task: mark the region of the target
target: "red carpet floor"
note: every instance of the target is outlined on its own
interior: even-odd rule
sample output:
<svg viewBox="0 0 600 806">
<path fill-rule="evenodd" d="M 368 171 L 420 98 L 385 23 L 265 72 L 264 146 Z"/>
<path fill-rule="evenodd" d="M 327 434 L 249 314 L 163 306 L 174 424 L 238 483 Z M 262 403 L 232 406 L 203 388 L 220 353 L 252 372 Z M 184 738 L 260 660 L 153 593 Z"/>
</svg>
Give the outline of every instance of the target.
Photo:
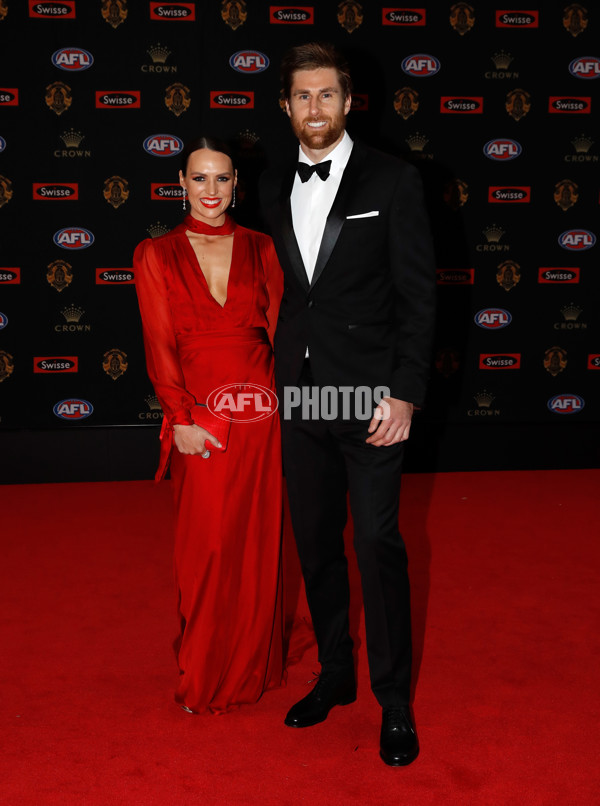
<svg viewBox="0 0 600 806">
<path fill-rule="evenodd" d="M 353 565 L 353 627 L 358 643 L 359 698 L 353 705 L 334 709 L 325 723 L 302 731 L 286 728 L 281 721 L 289 706 L 307 691 L 307 682 L 317 670 L 314 648 L 289 670 L 288 686 L 265 695 L 258 704 L 221 717 L 189 717 L 172 703 L 176 671 L 171 646 L 176 630 L 171 577 L 170 486 L 144 482 L 11 486 L 0 487 L 2 518 L 0 580 L 1 665 L 0 670 L 0 803 L 12 806 L 56 804 L 173 806 L 237 804 L 335 806 L 342 804 L 581 806 L 599 803 L 600 688 L 599 626 L 600 470 L 571 471 L 429 474 L 404 477 L 401 527 L 409 549 L 413 590 L 417 685 L 414 703 L 422 753 L 410 768 L 387 768 L 378 757 L 379 710 L 369 688 L 356 570 Z M 306 612 L 288 529 L 286 536 L 289 609 Z"/>
</svg>

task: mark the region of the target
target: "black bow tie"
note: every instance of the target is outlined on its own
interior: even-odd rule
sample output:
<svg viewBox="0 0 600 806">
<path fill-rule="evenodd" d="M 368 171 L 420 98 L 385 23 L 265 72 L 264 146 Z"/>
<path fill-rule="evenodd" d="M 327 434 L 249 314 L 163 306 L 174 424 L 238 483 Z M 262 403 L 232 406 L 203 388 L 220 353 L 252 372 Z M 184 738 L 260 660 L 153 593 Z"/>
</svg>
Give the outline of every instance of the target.
<svg viewBox="0 0 600 806">
<path fill-rule="evenodd" d="M 331 163 L 331 159 L 326 161 L 312 165 L 302 162 L 298 162 L 297 170 L 302 183 L 308 181 L 315 171 L 323 182 L 327 179 L 330 173 Z"/>
</svg>

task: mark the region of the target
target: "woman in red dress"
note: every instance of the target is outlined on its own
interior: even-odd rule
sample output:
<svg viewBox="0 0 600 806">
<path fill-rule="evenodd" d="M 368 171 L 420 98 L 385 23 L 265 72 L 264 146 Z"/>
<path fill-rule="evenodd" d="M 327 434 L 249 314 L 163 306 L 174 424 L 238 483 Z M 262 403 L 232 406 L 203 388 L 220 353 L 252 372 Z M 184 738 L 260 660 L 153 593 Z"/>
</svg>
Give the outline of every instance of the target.
<svg viewBox="0 0 600 806">
<path fill-rule="evenodd" d="M 237 225 L 226 212 L 235 196 L 237 176 L 228 147 L 209 138 L 199 138 L 184 148 L 180 183 L 190 202 L 190 214 L 168 234 L 139 243 L 134 255 L 136 286 L 141 313 L 148 373 L 164 412 L 159 477 L 163 475 L 169 456 L 176 508 L 175 571 L 181 629 L 177 652 L 180 677 L 175 699 L 186 711 L 221 713 L 258 700 L 265 690 L 281 685 L 284 673 L 281 563 L 282 479 L 278 414 L 247 422 L 232 420 L 226 444 L 219 449 L 219 435 L 194 422 L 213 391 L 225 386 L 274 389 L 272 342 L 282 291 L 282 275 L 270 237 Z"/>
</svg>

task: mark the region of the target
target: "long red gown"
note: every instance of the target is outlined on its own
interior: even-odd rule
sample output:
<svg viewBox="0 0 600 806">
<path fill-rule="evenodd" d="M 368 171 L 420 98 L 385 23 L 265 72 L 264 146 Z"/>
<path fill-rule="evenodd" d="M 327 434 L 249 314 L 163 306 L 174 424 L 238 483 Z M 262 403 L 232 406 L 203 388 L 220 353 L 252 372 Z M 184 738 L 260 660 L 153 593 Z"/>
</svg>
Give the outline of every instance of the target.
<svg viewBox="0 0 600 806">
<path fill-rule="evenodd" d="M 209 459 L 181 454 L 174 447 L 171 454 L 171 474 L 175 494 L 176 526 L 174 560 L 181 630 L 177 653 L 180 675 L 175 701 L 196 713 L 221 713 L 258 700 L 265 690 L 281 685 L 284 673 L 281 559 L 282 479 L 278 414 L 253 423 L 232 422 L 227 450 L 213 450 Z M 190 408 L 197 403 L 205 403 L 210 392 L 227 383 L 252 383 L 274 389 L 271 343 L 282 292 L 282 276 L 270 237 L 239 226 L 234 229 L 232 258 L 225 305 L 221 306 L 212 296 L 183 223 L 164 236 L 138 244 L 134 258 L 136 285 L 142 319 L 148 372 L 169 426 L 192 423 Z"/>
</svg>

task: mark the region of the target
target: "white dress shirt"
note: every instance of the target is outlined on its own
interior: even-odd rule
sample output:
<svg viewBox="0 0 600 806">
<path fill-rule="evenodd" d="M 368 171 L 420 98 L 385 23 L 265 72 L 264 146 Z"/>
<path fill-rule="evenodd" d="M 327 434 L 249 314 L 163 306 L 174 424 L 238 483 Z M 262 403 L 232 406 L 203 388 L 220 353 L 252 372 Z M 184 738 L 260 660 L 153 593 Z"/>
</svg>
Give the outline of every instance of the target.
<svg viewBox="0 0 600 806">
<path fill-rule="evenodd" d="M 343 173 L 352 151 L 353 142 L 346 131 L 341 141 L 323 160 L 332 160 L 329 177 L 324 181 L 315 173 L 304 184 L 296 173 L 291 195 L 291 207 L 293 227 L 308 278 L 311 282 L 327 218 L 339 188 Z M 299 147 L 299 161 L 312 165 L 314 164 Z"/>
</svg>

